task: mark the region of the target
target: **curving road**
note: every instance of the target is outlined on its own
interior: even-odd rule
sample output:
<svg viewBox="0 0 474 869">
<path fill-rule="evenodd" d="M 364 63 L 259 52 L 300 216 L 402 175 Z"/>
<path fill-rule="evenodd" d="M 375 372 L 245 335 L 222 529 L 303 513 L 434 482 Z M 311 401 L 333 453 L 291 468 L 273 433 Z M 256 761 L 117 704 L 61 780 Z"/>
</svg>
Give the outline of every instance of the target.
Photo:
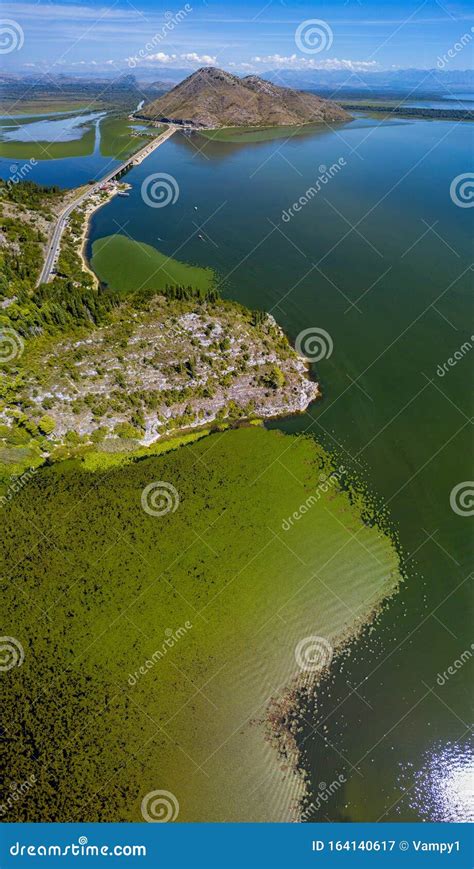
<svg viewBox="0 0 474 869">
<path fill-rule="evenodd" d="M 165 131 L 124 162 L 94 184 L 61 211 L 59 215 L 46 250 L 45 261 L 37 284 L 46 283 L 51 279 L 56 258 L 58 254 L 62 234 L 72 211 L 84 202 L 89 196 L 98 191 L 103 184 L 112 181 L 126 169 L 141 163 L 151 153 L 165 141 L 171 137 L 176 130 L 177 126 L 169 125 Z"/>
</svg>

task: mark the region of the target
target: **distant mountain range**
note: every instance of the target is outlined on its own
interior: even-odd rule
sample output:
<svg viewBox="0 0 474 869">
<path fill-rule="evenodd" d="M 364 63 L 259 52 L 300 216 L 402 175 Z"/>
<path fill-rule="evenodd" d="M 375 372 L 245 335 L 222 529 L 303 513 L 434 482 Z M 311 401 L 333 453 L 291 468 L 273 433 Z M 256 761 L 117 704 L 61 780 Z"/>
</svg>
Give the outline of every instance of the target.
<svg viewBox="0 0 474 869">
<path fill-rule="evenodd" d="M 128 74 L 109 78 L 93 77 L 81 77 L 69 75 L 37 75 L 21 76 L 0 74 L 0 100 L 7 106 L 12 100 L 17 104 L 26 99 L 29 103 L 42 100 L 51 102 L 52 110 L 55 103 L 70 101 L 72 106 L 77 101 L 84 103 L 106 105 L 116 108 L 133 109 L 140 102 L 153 100 L 158 93 L 163 93 L 173 86 L 170 82 L 139 83 L 133 74 Z"/>
<path fill-rule="evenodd" d="M 277 85 L 299 90 L 315 91 L 325 97 L 340 100 L 358 97 L 369 98 L 381 97 L 387 99 L 392 96 L 424 98 L 449 97 L 451 92 L 474 92 L 474 70 L 406 69 L 352 73 L 348 70 L 324 70 L 268 69 L 260 78 Z M 20 99 L 27 91 L 29 100 L 56 93 L 58 97 L 79 94 L 88 97 L 100 92 L 102 101 L 127 100 L 132 104 L 135 98 L 150 100 L 155 93 L 164 93 L 191 77 L 188 70 L 161 66 L 158 70 L 138 70 L 134 73 L 124 72 L 118 76 L 116 71 L 98 73 L 90 70 L 79 73 L 60 74 L 42 73 L 14 74 L 0 73 L 0 99 Z M 234 81 L 246 82 L 259 77 L 250 75 L 241 78 L 225 72 Z"/>
<path fill-rule="evenodd" d="M 347 121 L 351 115 L 331 101 L 322 99 L 314 94 L 276 85 L 253 75 L 240 78 L 225 71 L 212 67 L 202 67 L 159 99 L 146 104 L 140 111 L 140 117 L 152 120 L 182 123 L 200 128 L 208 128 L 242 126 L 282 126 L 324 121 Z"/>
<path fill-rule="evenodd" d="M 352 73 L 347 70 L 298 70 L 280 69 L 278 70 L 269 70 L 263 74 L 265 78 L 281 85 L 306 89 L 316 89 L 334 92 L 334 99 L 340 95 L 356 91 L 372 95 L 376 93 L 386 96 L 387 91 L 402 93 L 414 90 L 417 95 L 448 94 L 450 89 L 474 91 L 474 70 L 403 69 L 362 73 Z"/>
</svg>

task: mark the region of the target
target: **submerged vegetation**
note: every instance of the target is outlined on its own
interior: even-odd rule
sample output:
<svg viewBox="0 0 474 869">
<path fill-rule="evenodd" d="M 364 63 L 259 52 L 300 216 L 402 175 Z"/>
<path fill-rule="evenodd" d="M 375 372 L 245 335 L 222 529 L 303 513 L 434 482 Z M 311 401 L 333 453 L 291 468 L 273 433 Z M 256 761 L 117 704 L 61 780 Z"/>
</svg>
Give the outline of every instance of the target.
<svg viewBox="0 0 474 869">
<path fill-rule="evenodd" d="M 255 426 L 225 431 L 234 421 L 303 408 L 318 390 L 273 318 L 219 298 L 211 271 L 158 257 L 160 276 L 138 284 L 136 274 L 115 290 L 92 286 L 74 247 L 82 226 L 80 213 L 69 224 L 53 281 L 37 286 L 38 262 L 24 275 L 12 252 L 12 229 L 8 257 L 15 291 L 0 313 L 1 331 L 19 337 L 18 353 L 0 366 L 0 501 L 3 525 L 0 553 L 13 572 L 4 574 L 4 625 L 24 657 L 22 666 L 10 672 L 4 696 L 4 788 L 34 775 L 34 784 L 20 801 L 5 804 L 4 819 L 11 821 L 140 821 L 143 796 L 158 786 L 177 795 L 181 820 L 289 820 L 298 810 L 285 799 L 290 784 L 295 798 L 304 796 L 302 780 L 295 791 L 295 723 L 276 716 L 270 701 L 301 681 L 294 648 L 301 638 L 317 631 L 333 649 L 349 638 L 346 606 L 335 610 L 334 596 L 343 595 L 360 617 L 369 617 L 398 582 L 396 549 L 374 523 L 373 512 L 357 492 L 347 492 L 328 455 L 311 438 L 295 439 Z M 48 227 L 48 195 L 57 206 L 60 193 L 43 193 L 34 187 L 5 193 L 28 202 L 27 216 L 43 214 Z M 174 499 L 172 510 L 155 514 L 153 494 L 161 488 Z M 300 512 L 288 545 L 285 517 Z M 289 625 L 282 636 L 280 612 L 283 608 Z M 249 678 L 257 660 L 258 678 Z M 35 242 L 40 260 L 43 240 Z M 173 647 L 179 642 L 179 665 Z M 332 475 L 338 484 L 324 485 Z"/>
<path fill-rule="evenodd" d="M 143 122 L 139 125 L 124 114 L 109 114 L 101 120 L 100 129 L 100 151 L 102 156 L 123 160 L 145 145 L 148 139 L 157 136 L 162 130 L 155 127 L 147 128 Z"/>
<path fill-rule="evenodd" d="M 35 787 L 1 812 L 5 820 L 144 820 L 140 808 L 146 792 L 169 789 L 179 803 L 179 821 L 282 821 L 298 815 L 298 767 L 307 786 L 304 821 L 430 820 L 434 804 L 414 805 L 409 799 L 428 768 L 419 759 L 458 739 L 462 720 L 469 721 L 469 672 L 465 666 L 436 693 L 424 692 L 469 643 L 469 523 L 452 509 L 452 493 L 467 476 L 469 445 L 465 361 L 441 381 L 434 372 L 469 334 L 469 269 L 468 212 L 449 201 L 450 183 L 469 166 L 468 126 L 421 121 L 401 124 L 357 121 L 346 135 L 350 153 L 361 144 L 365 162 L 357 160 L 327 196 L 341 209 L 368 215 L 364 233 L 384 254 L 389 271 L 341 222 L 321 196 L 292 228 L 293 247 L 276 233 L 236 270 L 227 290 L 253 307 L 263 298 L 292 335 L 316 323 L 334 338 L 334 354 L 315 365 L 327 389 L 327 401 L 299 419 L 274 421 L 271 428 L 313 432 L 313 439 L 287 436 L 255 427 L 212 433 L 210 425 L 140 446 L 145 400 L 127 364 L 133 352 L 140 367 L 149 350 L 134 342 L 129 326 L 165 304 L 165 292 L 100 291 L 113 305 L 97 323 L 87 314 L 66 324 L 35 322 L 24 337 L 24 354 L 2 369 L 7 378 L 0 422 L 0 461 L 11 479 L 2 490 L 3 634 L 14 636 L 25 651 L 23 665 L 3 674 L 3 798 L 34 776 Z M 222 184 L 228 184 L 230 222 L 217 228 L 215 262 L 237 261 L 266 235 L 265 209 L 298 197 L 302 178 L 341 154 L 341 138 L 325 130 L 307 141 L 294 139 L 258 173 L 258 184 L 241 184 L 261 163 L 264 146 L 206 145 L 211 159 L 186 174 L 186 205 L 219 202 Z M 340 451 L 376 487 L 399 527 L 409 558 L 410 579 L 376 626 L 372 621 L 381 600 L 397 587 L 398 567 L 394 544 L 378 529 L 379 510 L 352 485 L 352 473 L 335 466 L 316 440 Z M 71 430 L 58 447 L 58 394 L 45 395 L 55 361 L 61 378 L 98 425 L 90 439 Z M 319 636 L 329 673 L 301 673 L 294 654 L 302 641 Z M 208 303 L 189 295 L 189 280 L 170 286 L 172 318 L 204 313 Z M 144 509 L 144 493 L 160 481 L 175 489 L 174 510 L 155 517 Z M 201 350 L 192 344 L 173 374 L 188 388 L 200 372 Z M 430 231 L 413 251 L 426 212 L 443 218 L 442 235 L 456 247 L 456 257 Z M 100 401 L 128 402 L 129 421 L 102 423 Z M 138 203 L 129 231 L 146 239 L 151 212 Z M 16 287 L 13 301 L 7 290 L 0 311 L 4 324 L 20 300 Z M 166 238 L 182 235 L 181 215 L 171 208 Z M 356 303 L 375 280 L 377 289 L 357 307 L 347 306 L 331 279 Z M 310 263 L 335 247 L 322 274 L 306 273 Z M 277 365 L 265 373 L 265 389 L 272 394 L 281 380 Z M 167 168 L 173 171 L 185 154 L 176 135 Z M 470 754 L 463 738 L 463 759 L 454 770 L 463 785 Z M 462 820 L 469 808 L 455 787 L 451 795 Z M 102 366 L 94 343 L 110 334 Z M 27 372 L 45 378 L 28 393 Z M 281 172 L 287 158 L 299 173 Z M 255 313 L 251 323 L 262 326 L 266 315 Z M 121 305 L 128 305 L 128 321 L 120 322 Z M 30 302 L 38 294 L 33 283 L 25 296 Z M 444 788 L 444 766 L 434 769 Z M 405 177 L 412 163 L 423 168 Z"/>
<path fill-rule="evenodd" d="M 117 234 L 94 241 L 91 264 L 95 272 L 103 283 L 122 293 L 128 293 L 139 288 L 147 288 L 162 289 L 173 283 L 184 286 L 190 285 L 205 291 L 210 289 L 215 282 L 214 272 L 210 269 L 187 264 L 165 255 L 152 246 L 130 239 L 123 235 Z"/>
<path fill-rule="evenodd" d="M 7 504 L 3 512 L 2 556 L 12 571 L 4 574 L 3 603 L 5 632 L 17 639 L 25 651 L 23 666 L 9 672 L 3 684 L 5 789 L 34 773 L 37 784 L 4 818 L 9 821 L 141 821 L 141 799 L 157 787 L 173 792 L 179 803 L 181 821 L 288 821 L 298 808 L 287 799 L 288 789 L 298 798 L 293 776 L 295 722 L 290 717 L 275 730 L 264 723 L 271 698 L 282 698 L 288 685 L 301 676 L 294 649 L 302 638 L 317 634 L 335 649 L 357 629 L 356 611 L 361 623 L 398 584 L 397 557 L 391 542 L 371 521 L 374 510 L 358 493 L 322 483 L 334 470 L 328 457 L 312 438 L 297 438 L 253 427 L 215 434 L 159 457 L 127 461 L 126 466 L 99 465 L 96 473 L 85 472 L 82 463 L 73 460 L 37 472 Z M 174 510 L 153 516 L 153 502 L 144 500 L 144 490 L 152 484 L 173 486 Z M 301 519 L 285 532 L 284 519 L 299 509 Z"/>
<path fill-rule="evenodd" d="M 321 131 L 321 124 L 307 123 L 297 126 L 279 126 L 275 127 L 269 126 L 254 127 L 250 126 L 246 127 L 226 127 L 221 129 L 199 130 L 199 135 L 208 140 L 217 142 L 246 144 L 271 141 L 275 139 L 287 139 L 294 137 L 303 136 Z"/>
</svg>

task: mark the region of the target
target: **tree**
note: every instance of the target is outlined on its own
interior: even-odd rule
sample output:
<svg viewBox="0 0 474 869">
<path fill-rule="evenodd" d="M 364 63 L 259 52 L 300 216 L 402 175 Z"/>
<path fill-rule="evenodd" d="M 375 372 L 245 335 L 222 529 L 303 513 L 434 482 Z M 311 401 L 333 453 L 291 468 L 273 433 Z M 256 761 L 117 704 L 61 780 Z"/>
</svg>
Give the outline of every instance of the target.
<svg viewBox="0 0 474 869">
<path fill-rule="evenodd" d="M 274 364 L 269 367 L 268 371 L 264 374 L 262 379 L 264 383 L 274 389 L 282 388 L 285 384 L 285 377 L 283 371 L 276 365 Z"/>
<path fill-rule="evenodd" d="M 51 416 L 45 415 L 38 421 L 38 428 L 41 433 L 45 435 L 51 434 L 54 430 L 56 426 L 55 420 Z"/>
</svg>

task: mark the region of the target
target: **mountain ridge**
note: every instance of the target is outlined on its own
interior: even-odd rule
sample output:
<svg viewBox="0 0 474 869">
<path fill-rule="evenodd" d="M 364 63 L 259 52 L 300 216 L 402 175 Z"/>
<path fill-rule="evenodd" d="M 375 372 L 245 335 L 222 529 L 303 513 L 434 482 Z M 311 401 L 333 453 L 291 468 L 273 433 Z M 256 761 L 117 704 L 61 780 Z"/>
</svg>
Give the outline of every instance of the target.
<svg viewBox="0 0 474 869">
<path fill-rule="evenodd" d="M 332 101 L 323 99 L 316 95 L 279 86 L 254 74 L 241 78 L 229 72 L 213 67 L 203 67 L 192 74 L 166 94 L 144 106 L 138 115 L 148 120 L 171 122 L 197 128 L 210 128 L 244 126 L 289 126 L 320 122 L 348 121 L 351 116 Z"/>
</svg>

